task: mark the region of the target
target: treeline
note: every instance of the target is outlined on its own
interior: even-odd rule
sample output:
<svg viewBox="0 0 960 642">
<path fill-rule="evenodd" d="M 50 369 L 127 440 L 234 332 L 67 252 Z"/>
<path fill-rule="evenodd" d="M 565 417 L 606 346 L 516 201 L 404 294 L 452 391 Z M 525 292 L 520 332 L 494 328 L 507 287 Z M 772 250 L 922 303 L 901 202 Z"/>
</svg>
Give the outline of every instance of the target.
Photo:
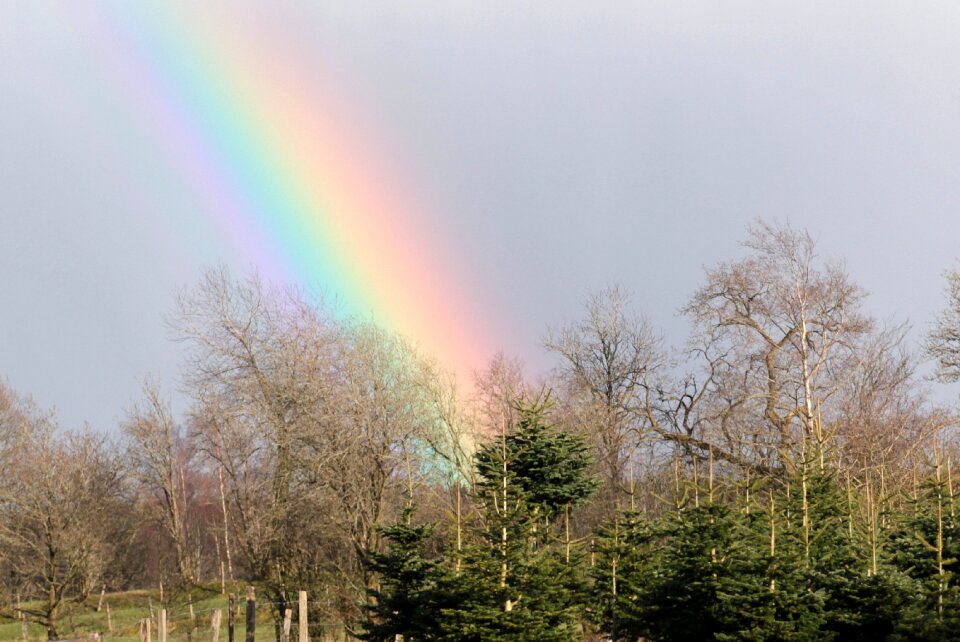
<svg viewBox="0 0 960 642">
<path fill-rule="evenodd" d="M 953 573 L 958 559 L 953 469 L 957 444 L 954 412 L 931 401 L 915 369 L 920 358 L 933 358 L 943 382 L 960 376 L 960 276 L 949 275 L 948 304 L 919 353 L 906 344 L 906 326 L 880 325 L 862 310 L 865 294 L 836 262 L 822 262 L 808 233 L 760 222 L 748 230 L 742 258 L 711 267 L 683 310 L 692 327 L 685 345 L 670 349 L 616 285 L 589 297 L 580 320 L 548 330 L 543 346 L 558 357 L 555 371 L 534 382 L 517 362 L 499 355 L 470 382 L 458 382 L 400 338 L 364 320 L 347 319 L 293 291 L 212 269 L 179 297 L 168 324 L 188 353 L 180 385 L 193 401 L 188 415 L 174 417 L 161 385 L 148 381 L 113 439 L 92 430 L 63 431 L 53 416 L 7 388 L 0 388 L 0 618 L 25 616 L 59 637 L 63 606 L 107 590 L 248 580 L 281 615 L 300 589 L 310 590 L 311 621 L 335 623 L 363 639 L 575 640 L 601 634 L 617 640 L 951 639 L 959 604 Z"/>
<path fill-rule="evenodd" d="M 388 552 L 373 554 L 371 565 L 381 576 L 361 639 L 387 641 L 402 636 L 406 640 L 582 640 L 592 632 L 611 640 L 758 640 L 931 641 L 960 639 L 960 594 L 951 569 L 960 553 L 956 504 L 949 464 L 940 450 L 908 497 L 885 496 L 882 482 L 855 488 L 852 479 L 839 480 L 836 467 L 813 445 L 792 469 L 777 477 L 717 479 L 709 459 L 702 473 L 677 468 L 666 511 L 618 510 L 590 535 L 587 547 L 572 539 L 567 515 L 592 492 L 582 440 L 545 427 L 537 409 L 528 407 L 504 441 L 482 447 L 477 456 L 478 482 L 473 492 L 479 514 L 470 544 L 435 556 L 427 554 L 433 527 L 414 523 L 412 508 L 397 524 L 382 530 L 390 543 Z"/>
</svg>

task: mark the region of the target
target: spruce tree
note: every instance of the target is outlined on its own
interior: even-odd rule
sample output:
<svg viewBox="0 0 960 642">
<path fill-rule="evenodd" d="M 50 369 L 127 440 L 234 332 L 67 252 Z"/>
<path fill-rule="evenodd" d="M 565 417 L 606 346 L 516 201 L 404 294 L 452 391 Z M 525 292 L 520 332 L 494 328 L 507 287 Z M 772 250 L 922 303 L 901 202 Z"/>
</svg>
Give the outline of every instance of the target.
<svg viewBox="0 0 960 642">
<path fill-rule="evenodd" d="M 464 548 L 460 573 L 450 584 L 460 603 L 443 611 L 443 629 L 449 640 L 478 640 L 569 641 L 579 639 L 583 592 L 579 555 L 569 557 L 557 534 L 556 522 L 561 513 L 587 499 L 597 484 L 585 474 L 590 462 L 582 438 L 555 430 L 545 422 L 546 406 L 538 403 L 521 407 L 519 423 L 496 442 L 482 446 L 475 457 L 479 479 L 474 494 L 481 516 L 477 542 Z"/>
<path fill-rule="evenodd" d="M 892 547 L 892 563 L 912 587 L 913 598 L 905 609 L 904 616 L 891 640 L 916 641 L 956 639 L 960 624 L 960 587 L 955 581 L 957 561 L 960 556 L 960 534 L 953 506 L 953 494 L 951 485 L 945 477 L 940 456 L 936 454 L 937 460 L 931 464 L 932 473 L 923 483 L 916 500 L 912 501 L 912 513 L 893 536 Z"/>
<path fill-rule="evenodd" d="M 651 607 L 647 598 L 650 579 L 661 576 L 664 562 L 662 523 L 637 512 L 617 513 L 612 520 L 598 529 L 594 542 L 595 563 L 591 570 L 590 616 L 594 624 L 612 640 L 633 640 L 650 635 Z"/>
<path fill-rule="evenodd" d="M 822 595 L 808 590 L 807 576 L 803 569 L 800 552 L 787 533 L 787 521 L 784 517 L 785 498 L 768 489 L 759 495 L 767 500 L 743 512 L 740 518 L 734 525 L 735 530 L 730 553 L 730 572 L 721 579 L 718 589 L 719 616 L 724 628 L 716 636 L 717 640 L 763 642 L 817 639 L 824 620 Z"/>
<path fill-rule="evenodd" d="M 439 615 L 449 599 L 447 573 L 438 561 L 424 559 L 422 549 L 434 530 L 430 524 L 414 525 L 412 521 L 415 510 L 410 506 L 404 512 L 399 522 L 380 531 L 390 544 L 385 553 L 372 553 L 367 563 L 369 569 L 380 576 L 379 588 L 368 590 L 374 601 L 366 607 L 367 613 L 359 639 L 382 642 L 392 642 L 399 635 L 408 641 L 435 640 L 442 639 Z"/>
<path fill-rule="evenodd" d="M 718 592 L 723 582 L 731 574 L 731 549 L 734 545 L 735 524 L 738 516 L 726 506 L 719 504 L 708 504 L 681 509 L 672 517 L 668 533 L 669 543 L 664 552 L 660 576 L 652 579 L 647 588 L 649 637 L 653 640 L 712 640 L 725 629 Z"/>
</svg>

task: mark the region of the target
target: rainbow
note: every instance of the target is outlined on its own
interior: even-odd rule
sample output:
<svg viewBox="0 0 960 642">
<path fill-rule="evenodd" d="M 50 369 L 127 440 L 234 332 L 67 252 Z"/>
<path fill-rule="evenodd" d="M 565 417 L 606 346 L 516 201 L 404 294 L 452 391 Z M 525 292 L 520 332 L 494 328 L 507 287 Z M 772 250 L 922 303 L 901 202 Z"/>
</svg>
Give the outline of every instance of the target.
<svg viewBox="0 0 960 642">
<path fill-rule="evenodd" d="M 481 367 L 497 347 L 489 320 L 492 303 L 443 241 L 430 228 L 430 208 L 395 162 L 390 164 L 372 119 L 363 116 L 362 106 L 350 103 L 322 73 L 322 62 L 295 56 L 280 36 L 238 19 L 228 5 L 159 3 L 105 3 L 84 9 L 85 28 L 92 29 L 106 77 L 180 174 L 202 196 L 206 211 L 238 256 L 270 279 L 319 290 L 335 300 L 344 314 L 371 319 L 389 329 L 401 333 L 442 364 L 463 375 Z"/>
</svg>

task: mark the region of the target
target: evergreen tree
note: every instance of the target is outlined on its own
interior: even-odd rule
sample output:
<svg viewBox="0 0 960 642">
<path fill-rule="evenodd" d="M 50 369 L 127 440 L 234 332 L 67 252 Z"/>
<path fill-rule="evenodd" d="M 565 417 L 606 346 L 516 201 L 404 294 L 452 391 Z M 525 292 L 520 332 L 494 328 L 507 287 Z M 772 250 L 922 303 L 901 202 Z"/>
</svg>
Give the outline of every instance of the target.
<svg viewBox="0 0 960 642">
<path fill-rule="evenodd" d="M 579 638 L 583 591 L 579 555 L 568 557 L 566 547 L 561 545 L 554 526 L 557 516 L 586 499 L 593 491 L 596 483 L 585 475 L 589 462 L 582 438 L 557 431 L 546 424 L 544 404 L 522 406 L 518 424 L 497 442 L 481 447 L 476 456 L 479 481 L 475 493 L 482 520 L 477 543 L 464 549 L 460 575 L 451 581 L 451 591 L 461 601 L 454 607 L 443 610 L 443 630 L 450 640 L 572 641 Z"/>
<path fill-rule="evenodd" d="M 893 536 L 891 561 L 906 583 L 912 587 L 913 598 L 906 607 L 901 622 L 891 640 L 916 641 L 958 639 L 960 629 L 960 587 L 955 582 L 955 571 L 960 551 L 960 534 L 953 506 L 952 488 L 943 474 L 942 463 L 938 458 L 931 476 L 923 482 L 917 498 L 912 504 L 912 513 Z"/>
<path fill-rule="evenodd" d="M 381 534 L 390 542 L 386 553 L 372 553 L 367 564 L 380 578 L 380 588 L 368 590 L 374 601 L 367 608 L 367 616 L 359 639 L 382 642 L 392 642 L 398 634 L 408 641 L 435 640 L 442 639 L 439 616 L 450 597 L 446 590 L 448 584 L 446 570 L 436 561 L 423 558 L 423 545 L 433 532 L 432 524 L 414 525 L 411 520 L 415 511 L 412 507 L 405 510 L 401 519 L 397 524 L 381 529 Z"/>
<path fill-rule="evenodd" d="M 731 632 L 717 635 L 722 640 L 883 640 L 891 633 L 899 617 L 905 597 L 903 584 L 888 572 L 868 574 L 865 538 L 853 521 L 852 497 L 841 489 L 831 468 L 814 456 L 812 465 L 800 464 L 795 472 L 783 480 L 782 493 L 767 489 L 768 506 L 761 509 L 753 508 L 737 541 L 742 545 L 733 547 L 733 570 L 721 590 L 721 600 L 728 605 L 724 617 Z"/>
<path fill-rule="evenodd" d="M 517 425 L 497 443 L 487 444 L 480 448 L 476 456 L 476 467 L 479 479 L 477 493 L 485 501 L 503 492 L 504 484 L 524 502 L 527 507 L 546 521 L 553 521 L 564 508 L 577 506 L 596 491 L 597 482 L 586 474 L 591 461 L 583 437 L 557 430 L 546 423 L 546 407 L 542 402 L 522 407 Z"/>
<path fill-rule="evenodd" d="M 711 640 L 725 629 L 718 592 L 722 583 L 731 573 L 732 550 L 737 516 L 729 507 L 719 504 L 707 504 L 680 510 L 672 517 L 668 533 L 669 543 L 664 552 L 660 576 L 652 578 L 646 590 L 649 632 L 648 637 L 653 640 Z"/>
<path fill-rule="evenodd" d="M 820 593 L 823 597 L 823 624 L 821 638 L 849 640 L 857 639 L 862 620 L 861 602 L 866 597 L 860 593 L 867 573 L 867 564 L 862 547 L 855 536 L 851 536 L 847 519 L 848 512 L 846 495 L 837 483 L 833 470 L 821 463 L 804 464 L 791 485 L 792 493 L 788 500 L 788 507 L 797 517 L 792 535 L 801 554 L 801 567 L 807 575 L 808 590 Z"/>
<path fill-rule="evenodd" d="M 810 591 L 799 551 L 787 533 L 787 522 L 784 517 L 784 499 L 768 489 L 766 507 L 752 507 L 735 522 L 729 574 L 721 578 L 718 590 L 718 617 L 723 623 L 722 630 L 715 636 L 718 640 L 762 642 L 816 640 L 824 622 L 822 594 Z"/>
<path fill-rule="evenodd" d="M 591 570 L 591 620 L 615 642 L 619 640 L 633 640 L 650 635 L 651 612 L 647 598 L 650 579 L 663 575 L 663 539 L 662 524 L 641 513 L 627 512 L 617 514 L 612 521 L 598 529 L 595 540 L 595 564 Z"/>
</svg>

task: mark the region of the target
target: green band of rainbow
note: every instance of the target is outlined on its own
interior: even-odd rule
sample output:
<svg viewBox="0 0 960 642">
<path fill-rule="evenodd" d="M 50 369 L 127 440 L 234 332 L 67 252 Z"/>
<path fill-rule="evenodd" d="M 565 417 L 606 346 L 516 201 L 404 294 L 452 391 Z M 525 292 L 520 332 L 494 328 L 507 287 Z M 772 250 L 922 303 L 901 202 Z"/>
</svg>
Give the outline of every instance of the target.
<svg viewBox="0 0 960 642">
<path fill-rule="evenodd" d="M 285 48 L 232 24 L 230 13 L 203 2 L 200 7 L 166 3 L 101 5 L 95 17 L 111 81 L 135 109 L 181 172 L 201 192 L 208 210 L 239 255 L 270 277 L 331 294 L 346 314 L 365 316 L 413 340 L 442 363 L 464 374 L 482 365 L 494 349 L 487 320 L 490 306 L 469 283 L 477 281 L 451 269 L 454 262 L 440 239 L 432 238 L 424 222 L 422 202 L 391 172 L 360 133 L 355 113 L 347 115 L 342 101 L 317 69 L 321 67 L 285 54 Z"/>
</svg>

